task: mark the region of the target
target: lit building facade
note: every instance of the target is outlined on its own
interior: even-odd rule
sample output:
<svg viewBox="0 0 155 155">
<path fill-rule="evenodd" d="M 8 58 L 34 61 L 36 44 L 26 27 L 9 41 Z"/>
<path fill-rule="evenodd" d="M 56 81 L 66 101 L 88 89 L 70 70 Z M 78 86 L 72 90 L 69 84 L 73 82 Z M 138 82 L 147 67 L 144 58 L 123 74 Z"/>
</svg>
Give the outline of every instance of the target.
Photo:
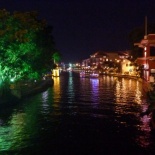
<svg viewBox="0 0 155 155">
<path fill-rule="evenodd" d="M 98 51 L 93 54 L 89 56 L 91 57 L 82 61 L 82 69 L 87 69 L 96 70 L 96 69 L 104 71 L 103 70 L 109 71 L 112 70 L 112 66 L 110 69 L 110 65 L 113 66 L 116 64 L 120 63 L 121 65 L 121 62 L 125 59 L 129 58 L 129 55 L 130 51 L 126 51 L 112 52 L 111 52 Z"/>
<path fill-rule="evenodd" d="M 146 81 L 149 81 L 150 80 L 150 76 L 155 76 L 155 34 L 147 34 L 149 35 L 145 35 L 144 38 L 145 39 L 142 39 L 140 43 L 136 43 L 135 45 L 137 45 L 141 48 L 143 48 L 143 57 L 137 58 L 137 63 L 141 65 L 143 65 L 143 76 Z"/>
<path fill-rule="evenodd" d="M 127 59 L 123 59 L 123 61 L 121 63 L 122 74 L 133 75 L 137 75 L 136 68 L 133 64 L 133 62 L 131 62 L 131 61 Z"/>
</svg>

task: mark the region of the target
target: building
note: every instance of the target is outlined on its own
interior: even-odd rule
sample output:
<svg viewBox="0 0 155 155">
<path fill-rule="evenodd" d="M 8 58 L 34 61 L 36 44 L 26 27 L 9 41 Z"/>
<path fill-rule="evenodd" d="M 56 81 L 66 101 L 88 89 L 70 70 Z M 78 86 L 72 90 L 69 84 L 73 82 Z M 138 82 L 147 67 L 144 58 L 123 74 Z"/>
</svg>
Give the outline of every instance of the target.
<svg viewBox="0 0 155 155">
<path fill-rule="evenodd" d="M 143 57 L 141 57 L 137 58 L 137 62 L 139 65 L 143 65 L 143 76 L 146 81 L 150 81 L 150 77 L 153 76 L 155 76 L 155 34 L 147 34 L 149 35 L 145 35 L 144 38 L 145 39 L 142 39 L 139 43 L 135 43 L 135 45 L 137 45 L 141 48 L 143 48 Z"/>
<path fill-rule="evenodd" d="M 108 73 L 109 72 L 113 72 L 120 64 L 123 60 L 129 58 L 129 55 L 130 51 L 121 51 L 117 52 L 103 51 L 96 51 L 95 53 L 90 55 L 90 58 L 86 59 L 82 61 L 82 69 L 87 69 L 96 70 L 96 69 L 100 71 L 100 72 L 104 72 Z"/>
<path fill-rule="evenodd" d="M 121 70 L 122 74 L 133 75 L 133 76 L 137 75 L 136 68 L 137 67 L 133 65 L 133 61 L 132 63 L 131 61 L 127 59 L 123 59 L 123 61 L 121 63 Z"/>
</svg>

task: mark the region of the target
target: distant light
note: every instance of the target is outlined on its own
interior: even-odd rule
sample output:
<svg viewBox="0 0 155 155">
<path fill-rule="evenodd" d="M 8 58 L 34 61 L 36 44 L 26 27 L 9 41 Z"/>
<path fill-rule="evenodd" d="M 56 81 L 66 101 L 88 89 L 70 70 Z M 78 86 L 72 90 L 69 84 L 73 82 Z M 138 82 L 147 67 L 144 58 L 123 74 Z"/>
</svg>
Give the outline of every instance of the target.
<svg viewBox="0 0 155 155">
<path fill-rule="evenodd" d="M 13 78 L 9 80 L 12 82 L 14 82 L 14 78 Z"/>
</svg>

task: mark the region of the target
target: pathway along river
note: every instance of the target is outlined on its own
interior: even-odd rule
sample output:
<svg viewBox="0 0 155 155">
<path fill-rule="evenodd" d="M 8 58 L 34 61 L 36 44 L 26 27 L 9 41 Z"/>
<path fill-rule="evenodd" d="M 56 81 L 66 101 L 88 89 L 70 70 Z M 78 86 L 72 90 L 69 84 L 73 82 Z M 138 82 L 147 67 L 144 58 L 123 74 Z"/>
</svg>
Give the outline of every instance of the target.
<svg viewBox="0 0 155 155">
<path fill-rule="evenodd" d="M 147 103 L 143 95 L 142 83 L 133 79 L 129 79 L 106 76 L 102 76 L 97 79 L 81 78 L 75 73 L 68 72 L 70 73 L 63 73 L 60 77 L 54 78 L 54 85 L 46 91 L 24 100 L 19 104 L 11 108 L 4 109 L 0 111 L 0 154 L 5 155 L 54 155 L 124 155 L 151 155 L 155 154 L 155 135 L 149 128 L 150 116 L 145 116 L 141 118 L 139 114 L 147 108 Z"/>
</svg>

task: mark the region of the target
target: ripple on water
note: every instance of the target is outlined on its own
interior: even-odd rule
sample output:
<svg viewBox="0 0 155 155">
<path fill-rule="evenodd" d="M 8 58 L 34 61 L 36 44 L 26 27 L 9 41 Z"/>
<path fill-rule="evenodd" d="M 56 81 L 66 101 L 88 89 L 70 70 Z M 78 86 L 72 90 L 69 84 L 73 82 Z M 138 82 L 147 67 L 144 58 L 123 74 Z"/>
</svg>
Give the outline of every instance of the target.
<svg viewBox="0 0 155 155">
<path fill-rule="evenodd" d="M 90 79 L 88 78 L 82 79 L 72 73 L 66 73 L 55 80 L 54 86 L 42 93 L 20 102 L 20 106 L 18 106 L 12 110 L 0 114 L 0 150 L 4 150 L 10 153 L 11 151 L 18 152 L 23 152 L 29 154 L 39 154 L 41 151 L 43 155 L 48 151 L 52 154 L 73 154 L 77 155 L 90 154 L 94 154 L 98 155 L 103 154 L 113 154 L 114 149 L 116 154 L 141 154 L 145 150 L 148 154 L 153 152 L 155 140 L 149 125 L 150 120 L 150 116 L 139 117 L 140 112 L 147 110 L 147 102 L 143 100 L 141 83 L 134 80 L 122 79 L 112 77 L 104 76 L 97 79 Z"/>
</svg>

